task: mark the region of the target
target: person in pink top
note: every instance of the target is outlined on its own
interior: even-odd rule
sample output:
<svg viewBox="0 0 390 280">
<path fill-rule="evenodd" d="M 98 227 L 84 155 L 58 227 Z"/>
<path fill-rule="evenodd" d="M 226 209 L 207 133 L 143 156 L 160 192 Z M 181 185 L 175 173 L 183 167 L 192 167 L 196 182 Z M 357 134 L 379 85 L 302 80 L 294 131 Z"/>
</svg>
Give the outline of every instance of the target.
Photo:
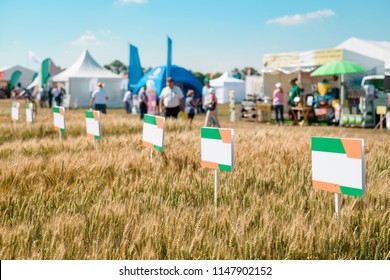
<svg viewBox="0 0 390 280">
<path fill-rule="evenodd" d="M 204 127 L 208 127 L 212 124 L 211 123 L 212 118 L 214 121 L 214 126 L 219 127 L 220 127 L 219 121 L 218 118 L 218 102 L 217 98 L 215 94 L 215 89 L 210 87 L 209 92 L 207 107 L 206 106 L 207 110 Z"/>
<path fill-rule="evenodd" d="M 280 121 L 283 126 L 284 122 L 284 118 L 283 114 L 284 110 L 284 93 L 282 88 L 282 84 L 280 82 L 275 84 L 275 89 L 273 93 L 273 105 L 275 110 L 276 120 L 276 124 L 279 125 L 279 115 L 280 117 Z"/>
</svg>

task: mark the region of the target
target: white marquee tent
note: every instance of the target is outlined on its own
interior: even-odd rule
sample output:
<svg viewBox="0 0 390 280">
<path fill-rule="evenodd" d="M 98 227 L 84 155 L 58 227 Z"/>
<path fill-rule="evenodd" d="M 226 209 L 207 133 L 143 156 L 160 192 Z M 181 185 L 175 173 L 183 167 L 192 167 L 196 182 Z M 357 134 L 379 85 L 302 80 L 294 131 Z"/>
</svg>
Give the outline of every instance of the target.
<svg viewBox="0 0 390 280">
<path fill-rule="evenodd" d="M 218 98 L 218 103 L 229 103 L 229 92 L 232 90 L 236 91 L 235 92 L 235 102 L 240 102 L 244 100 L 245 96 L 245 83 L 243 80 L 237 79 L 233 77 L 227 72 L 225 72 L 222 76 L 216 79 L 210 80 L 210 86 L 214 87 L 216 92 L 217 100 Z"/>
<path fill-rule="evenodd" d="M 12 76 L 15 71 L 20 71 L 22 74 L 18 81 L 19 82 L 20 82 L 23 87 L 25 87 L 31 83 L 33 78 L 36 73 L 37 72 L 33 70 L 19 65 L 15 65 L 17 66 L 7 67 L 1 68 L 0 71 L 4 73 L 2 80 L 3 81 L 10 81 L 10 80 Z"/>
<path fill-rule="evenodd" d="M 344 49 L 370 57 L 374 58 L 378 60 L 384 61 L 385 65 L 385 72 L 390 74 L 390 42 L 382 41 L 377 41 L 365 40 L 352 37 L 339 45 L 336 48 Z"/>
<path fill-rule="evenodd" d="M 123 105 L 122 98 L 124 91 L 127 87 L 127 80 L 116 74 L 112 73 L 112 72 L 101 67 L 94 59 L 86 49 L 76 62 L 64 71 L 53 77 L 53 82 L 60 82 L 65 84 L 66 91 L 70 94 L 69 107 L 75 108 L 80 107 L 88 107 L 89 105 L 91 94 L 98 82 L 103 82 L 105 85 L 105 89 L 109 97 L 107 104 L 108 107 L 122 107 Z"/>
</svg>

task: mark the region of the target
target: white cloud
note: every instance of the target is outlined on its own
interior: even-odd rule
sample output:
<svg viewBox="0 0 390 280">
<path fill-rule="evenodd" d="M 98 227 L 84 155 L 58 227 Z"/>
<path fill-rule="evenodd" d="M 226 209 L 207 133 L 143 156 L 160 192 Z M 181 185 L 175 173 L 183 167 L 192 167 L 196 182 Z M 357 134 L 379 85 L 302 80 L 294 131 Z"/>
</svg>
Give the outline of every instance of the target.
<svg viewBox="0 0 390 280">
<path fill-rule="evenodd" d="M 72 40 L 72 45 L 79 46 L 96 46 L 101 44 L 101 43 L 92 32 L 87 31 L 85 34 L 81 35 L 81 37 L 73 41 Z"/>
<path fill-rule="evenodd" d="M 99 33 L 104 36 L 108 36 L 112 34 L 112 31 L 109 29 L 101 29 L 100 28 Z"/>
<path fill-rule="evenodd" d="M 306 23 L 313 20 L 318 20 L 318 19 L 330 17 L 335 15 L 335 11 L 328 9 L 324 9 L 326 10 L 319 10 L 312 12 L 304 14 L 298 14 L 285 16 L 268 20 L 266 24 L 271 24 L 290 25 L 296 25 Z"/>
<path fill-rule="evenodd" d="M 148 0 L 119 0 L 116 2 L 123 5 L 130 4 L 144 4 L 148 3 Z"/>
</svg>

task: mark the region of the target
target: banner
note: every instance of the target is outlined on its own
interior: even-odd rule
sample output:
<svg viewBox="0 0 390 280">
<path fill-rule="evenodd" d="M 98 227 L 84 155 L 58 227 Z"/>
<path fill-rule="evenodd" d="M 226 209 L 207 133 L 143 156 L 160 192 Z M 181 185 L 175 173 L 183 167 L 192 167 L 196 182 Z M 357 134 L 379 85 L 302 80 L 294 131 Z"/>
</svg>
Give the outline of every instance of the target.
<svg viewBox="0 0 390 280">
<path fill-rule="evenodd" d="M 201 130 L 201 166 L 207 168 L 215 169 L 225 171 L 233 171 L 234 165 L 234 129 L 228 129 L 216 128 L 203 127 Z"/>
<path fill-rule="evenodd" d="M 10 90 L 14 89 L 14 88 L 17 83 L 19 79 L 22 75 L 21 71 L 18 70 L 14 72 L 13 73 L 10 80 Z"/>
<path fill-rule="evenodd" d="M 134 89 L 143 76 L 143 72 L 139 56 L 138 49 L 138 48 L 132 45 L 130 45 L 130 58 L 128 70 L 128 89 L 130 90 L 134 90 Z"/>
<path fill-rule="evenodd" d="M 168 41 L 167 56 L 167 65 L 166 74 L 166 78 L 171 77 L 171 73 L 172 59 L 172 41 L 170 37 L 168 37 Z"/>
<path fill-rule="evenodd" d="M 312 137 L 312 178 L 313 188 L 346 195 L 361 197 L 365 195 L 366 188 L 365 175 L 364 148 L 364 140 L 360 139 L 330 138 L 316 137 Z"/>
<path fill-rule="evenodd" d="M 33 52 L 32 51 L 28 51 L 28 63 L 29 67 L 36 70 L 37 69 L 38 69 L 41 64 L 42 60 Z"/>
</svg>

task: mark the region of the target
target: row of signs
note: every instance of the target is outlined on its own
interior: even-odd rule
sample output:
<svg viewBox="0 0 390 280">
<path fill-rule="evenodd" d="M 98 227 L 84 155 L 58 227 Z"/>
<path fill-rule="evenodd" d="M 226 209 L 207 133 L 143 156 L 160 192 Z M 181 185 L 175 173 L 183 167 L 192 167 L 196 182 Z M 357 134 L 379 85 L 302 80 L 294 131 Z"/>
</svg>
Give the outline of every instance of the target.
<svg viewBox="0 0 390 280">
<path fill-rule="evenodd" d="M 364 150 L 364 140 L 360 139 L 330 138 L 320 137 L 312 137 L 311 143 L 312 165 L 312 183 L 314 189 L 323 190 L 340 194 L 358 197 L 364 197 L 366 190 Z M 234 129 L 202 127 L 201 130 L 201 166 L 210 169 L 232 172 L 234 168 Z M 164 136 L 165 118 L 146 114 L 144 118 L 142 142 L 145 147 L 162 152 L 164 145 Z M 87 137 L 92 139 L 101 140 L 100 111 L 85 111 Z M 65 107 L 53 107 L 54 127 L 55 131 L 65 132 Z M 27 122 L 32 123 L 33 119 L 32 113 L 33 109 L 32 104 L 26 103 L 26 115 Z M 19 120 L 19 103 L 13 103 L 12 108 L 12 119 Z"/>
</svg>

